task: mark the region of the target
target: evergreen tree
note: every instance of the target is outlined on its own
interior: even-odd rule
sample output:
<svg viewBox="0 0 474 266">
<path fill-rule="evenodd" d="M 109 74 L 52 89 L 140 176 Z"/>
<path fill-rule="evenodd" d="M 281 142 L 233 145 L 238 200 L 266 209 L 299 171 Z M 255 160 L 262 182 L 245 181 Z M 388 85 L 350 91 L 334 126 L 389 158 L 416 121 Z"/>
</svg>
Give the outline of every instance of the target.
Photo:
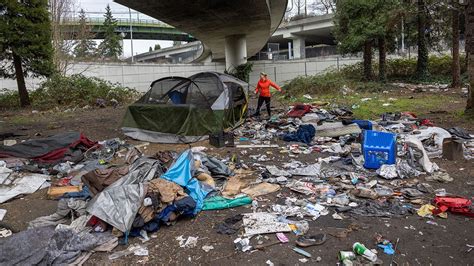
<svg viewBox="0 0 474 266">
<path fill-rule="evenodd" d="M 385 57 L 388 41 L 392 42 L 393 31 L 390 27 L 392 20 L 392 14 L 400 4 L 398 0 L 377 1 L 375 0 L 348 0 L 346 1 L 337 1 L 335 17 L 335 35 L 338 42 L 338 48 L 344 53 L 352 53 L 363 52 L 364 70 L 363 75 L 365 80 L 372 80 L 372 47 L 378 43 L 380 55 L 380 71 L 379 76 L 383 81 L 385 78 Z"/>
<path fill-rule="evenodd" d="M 121 43 L 122 37 L 118 34 L 114 32 L 117 26 L 117 20 L 113 16 L 109 5 L 107 5 L 105 15 L 104 13 L 105 20 L 103 24 L 104 36 L 104 40 L 98 45 L 99 55 L 106 58 L 117 59 L 122 53 L 122 47 Z"/>
<path fill-rule="evenodd" d="M 79 29 L 78 31 L 76 45 L 74 49 L 74 54 L 76 58 L 86 58 L 90 57 L 94 55 L 95 46 L 95 42 L 91 39 L 90 40 L 91 33 L 90 28 L 87 24 L 86 17 L 85 13 L 83 9 L 81 9 L 79 15 Z"/>
<path fill-rule="evenodd" d="M 161 48 L 160 44 L 155 44 L 154 49 L 155 50 L 160 50 Z"/>
<path fill-rule="evenodd" d="M 48 4 L 47 0 L 26 0 L 22 1 L 14 0 L 3 0 L 0 6 L 0 65 L 0 76 L 7 78 L 16 78 L 17 82 L 21 107 L 30 105 L 29 95 L 25 83 L 25 77 L 30 75 L 34 77 L 50 75 L 53 71 L 52 55 L 53 51 L 51 41 L 51 27 L 48 9 Z"/>
<path fill-rule="evenodd" d="M 149 50 L 150 53 L 151 51 L 152 53 L 153 49 L 150 45 Z"/>
</svg>

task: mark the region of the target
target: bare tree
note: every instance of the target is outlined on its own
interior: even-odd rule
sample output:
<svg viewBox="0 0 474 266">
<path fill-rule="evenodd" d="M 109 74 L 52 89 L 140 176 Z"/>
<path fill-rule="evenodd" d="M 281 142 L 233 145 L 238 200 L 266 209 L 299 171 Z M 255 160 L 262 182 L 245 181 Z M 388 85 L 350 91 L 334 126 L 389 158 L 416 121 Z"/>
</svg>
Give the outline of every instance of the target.
<svg viewBox="0 0 474 266">
<path fill-rule="evenodd" d="M 51 18 L 52 42 L 54 51 L 53 58 L 53 62 L 57 72 L 65 75 L 72 61 L 72 53 L 74 45 L 74 32 L 72 29 L 75 25 L 71 23 L 75 17 L 73 13 L 75 6 L 75 0 L 49 0 L 49 6 Z M 65 24 L 68 24 L 66 28 Z"/>
<path fill-rule="evenodd" d="M 303 0 L 294 0 L 295 7 L 297 8 L 297 15 L 299 16 L 301 15 L 301 11 L 304 7 L 305 5 L 305 1 Z"/>
<path fill-rule="evenodd" d="M 321 14 L 325 14 L 334 13 L 336 5 L 336 0 L 316 0 L 309 4 L 310 10 L 319 15 Z"/>
</svg>

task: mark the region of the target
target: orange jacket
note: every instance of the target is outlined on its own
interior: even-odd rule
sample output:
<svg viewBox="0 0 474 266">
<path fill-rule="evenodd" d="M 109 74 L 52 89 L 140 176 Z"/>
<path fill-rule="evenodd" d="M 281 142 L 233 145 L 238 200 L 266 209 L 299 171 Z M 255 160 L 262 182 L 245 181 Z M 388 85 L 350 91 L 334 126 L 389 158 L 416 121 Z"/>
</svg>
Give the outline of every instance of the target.
<svg viewBox="0 0 474 266">
<path fill-rule="evenodd" d="M 271 97 L 270 89 L 270 85 L 279 91 L 282 91 L 280 87 L 269 79 L 263 80 L 261 78 L 258 82 L 257 87 L 256 85 L 255 93 L 259 93 L 260 96 L 265 97 Z"/>
</svg>

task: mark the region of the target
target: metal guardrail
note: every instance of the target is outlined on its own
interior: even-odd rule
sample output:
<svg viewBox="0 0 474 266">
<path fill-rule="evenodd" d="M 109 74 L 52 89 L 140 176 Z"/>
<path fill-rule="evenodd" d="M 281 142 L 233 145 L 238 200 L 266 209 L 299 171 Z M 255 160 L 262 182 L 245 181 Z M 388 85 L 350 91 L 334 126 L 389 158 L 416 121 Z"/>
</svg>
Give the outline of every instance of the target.
<svg viewBox="0 0 474 266">
<path fill-rule="evenodd" d="M 158 20 L 148 19 L 130 19 L 132 20 L 125 18 L 115 18 L 115 21 L 116 19 L 118 25 L 129 25 L 131 24 L 135 26 L 151 26 L 158 27 L 171 28 L 175 28 L 171 26 Z M 86 18 L 87 24 L 97 25 L 101 25 L 105 22 L 105 18 L 101 18 L 97 17 L 98 18 Z M 79 24 L 80 20 L 79 18 L 75 17 L 73 18 L 68 18 L 63 20 L 62 23 L 63 24 L 75 25 Z"/>
</svg>

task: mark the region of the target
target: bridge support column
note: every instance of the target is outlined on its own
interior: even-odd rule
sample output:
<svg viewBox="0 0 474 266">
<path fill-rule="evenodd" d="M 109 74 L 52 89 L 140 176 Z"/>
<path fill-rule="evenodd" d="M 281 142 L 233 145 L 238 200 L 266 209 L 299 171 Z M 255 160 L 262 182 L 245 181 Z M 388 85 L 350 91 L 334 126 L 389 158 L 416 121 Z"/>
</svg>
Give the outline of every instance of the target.
<svg viewBox="0 0 474 266">
<path fill-rule="evenodd" d="M 231 35 L 225 37 L 225 52 L 226 70 L 231 70 L 238 66 L 247 62 L 247 54 L 246 39 L 245 35 Z"/>
<path fill-rule="evenodd" d="M 306 45 L 305 42 L 305 38 L 300 36 L 295 36 L 292 38 L 293 42 L 293 58 L 296 59 L 302 59 L 306 58 L 305 53 L 305 49 Z"/>
</svg>

